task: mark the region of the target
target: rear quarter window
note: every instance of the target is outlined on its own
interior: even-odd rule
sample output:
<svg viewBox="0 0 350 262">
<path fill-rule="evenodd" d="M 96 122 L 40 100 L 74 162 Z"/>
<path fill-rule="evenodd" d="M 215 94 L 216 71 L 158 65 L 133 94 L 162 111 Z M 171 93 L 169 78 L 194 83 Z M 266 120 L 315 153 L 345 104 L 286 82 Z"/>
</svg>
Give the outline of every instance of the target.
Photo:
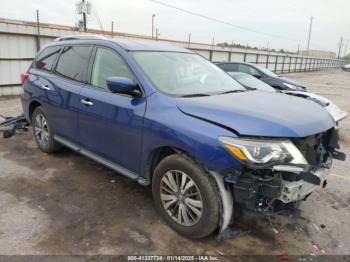
<svg viewBox="0 0 350 262">
<path fill-rule="evenodd" d="M 58 55 L 62 47 L 60 46 L 51 46 L 53 47 L 48 47 L 43 50 L 38 56 L 35 60 L 35 68 L 42 70 L 49 71 L 51 71 L 52 67 L 55 62 Z"/>
<path fill-rule="evenodd" d="M 70 79 L 82 82 L 84 81 L 90 58 L 92 50 L 92 46 L 66 46 L 62 51 L 57 63 L 55 71 L 57 74 Z"/>
</svg>

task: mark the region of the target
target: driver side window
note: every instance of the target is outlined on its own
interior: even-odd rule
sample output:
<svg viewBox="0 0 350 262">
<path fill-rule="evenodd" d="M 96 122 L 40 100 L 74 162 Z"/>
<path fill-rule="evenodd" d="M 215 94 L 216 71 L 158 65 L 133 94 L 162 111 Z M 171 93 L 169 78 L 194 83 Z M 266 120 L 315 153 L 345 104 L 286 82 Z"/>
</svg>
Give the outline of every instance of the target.
<svg viewBox="0 0 350 262">
<path fill-rule="evenodd" d="M 108 90 L 106 82 L 107 78 L 112 76 L 125 77 L 130 79 L 134 79 L 133 74 L 123 59 L 116 52 L 109 49 L 103 48 L 98 48 L 96 52 L 93 66 L 91 76 L 91 83 L 92 85 L 103 89 Z"/>
</svg>

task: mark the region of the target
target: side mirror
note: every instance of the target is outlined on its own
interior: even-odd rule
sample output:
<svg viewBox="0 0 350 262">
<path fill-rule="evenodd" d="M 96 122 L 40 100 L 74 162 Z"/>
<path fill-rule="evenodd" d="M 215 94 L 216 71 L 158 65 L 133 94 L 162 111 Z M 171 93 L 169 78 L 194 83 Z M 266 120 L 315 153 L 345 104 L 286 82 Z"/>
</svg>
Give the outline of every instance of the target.
<svg viewBox="0 0 350 262">
<path fill-rule="evenodd" d="M 130 95 L 134 97 L 138 97 L 142 96 L 142 95 L 141 91 L 137 88 L 137 86 L 134 81 L 128 78 L 122 77 L 108 77 L 106 80 L 107 86 L 109 90 L 113 93 L 117 93 Z"/>
</svg>

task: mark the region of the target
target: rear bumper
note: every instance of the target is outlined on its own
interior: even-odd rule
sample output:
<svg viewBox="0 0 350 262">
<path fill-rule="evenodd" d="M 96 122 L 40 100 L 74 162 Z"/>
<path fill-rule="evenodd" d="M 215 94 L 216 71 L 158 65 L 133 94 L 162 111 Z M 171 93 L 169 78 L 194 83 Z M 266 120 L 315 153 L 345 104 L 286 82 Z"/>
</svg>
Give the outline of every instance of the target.
<svg viewBox="0 0 350 262">
<path fill-rule="evenodd" d="M 282 180 L 282 188 L 280 197 L 278 199 L 284 203 L 288 203 L 293 202 L 304 199 L 305 197 L 314 191 L 321 187 L 325 187 L 325 184 L 326 178 L 330 173 L 330 169 L 328 168 L 323 168 L 311 173 L 313 175 L 319 179 L 319 185 L 318 185 L 314 183 L 310 183 L 304 180 L 293 181 L 293 182 Z"/>
<path fill-rule="evenodd" d="M 23 112 L 23 113 L 25 117 L 28 122 L 29 123 L 30 123 L 29 108 L 30 101 L 31 97 L 30 93 L 28 93 L 24 88 L 24 90 L 21 96 L 21 101 Z"/>
</svg>

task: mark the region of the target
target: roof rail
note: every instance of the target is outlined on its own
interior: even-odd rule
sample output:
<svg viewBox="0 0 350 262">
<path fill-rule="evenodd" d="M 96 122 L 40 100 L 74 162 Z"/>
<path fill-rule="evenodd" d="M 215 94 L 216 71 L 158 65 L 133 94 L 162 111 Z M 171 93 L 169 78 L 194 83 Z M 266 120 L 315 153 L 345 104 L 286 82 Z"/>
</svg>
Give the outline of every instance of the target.
<svg viewBox="0 0 350 262">
<path fill-rule="evenodd" d="M 72 36 L 67 36 L 59 37 L 53 40 L 56 41 L 60 41 L 77 40 L 94 40 L 101 39 L 99 40 L 104 40 L 108 39 L 102 36 L 94 35 L 70 35 Z"/>
</svg>

